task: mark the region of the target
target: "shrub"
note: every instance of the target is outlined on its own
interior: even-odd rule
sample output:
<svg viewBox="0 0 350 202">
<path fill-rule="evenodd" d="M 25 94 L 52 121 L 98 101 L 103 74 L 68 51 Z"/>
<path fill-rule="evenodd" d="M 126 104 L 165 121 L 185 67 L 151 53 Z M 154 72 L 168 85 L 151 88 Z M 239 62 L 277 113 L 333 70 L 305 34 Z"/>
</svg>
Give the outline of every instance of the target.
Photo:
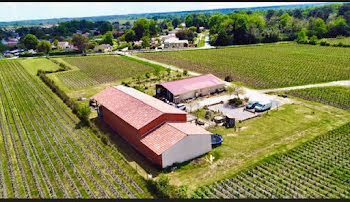
<svg viewBox="0 0 350 202">
<path fill-rule="evenodd" d="M 323 46 L 330 46 L 330 43 L 325 40 L 321 40 L 323 41 L 320 41 L 320 45 Z"/>
<path fill-rule="evenodd" d="M 315 45 L 316 45 L 318 40 L 317 36 L 313 35 L 310 39 L 309 42 L 310 44 Z"/>
<path fill-rule="evenodd" d="M 233 81 L 233 79 L 231 75 L 226 75 L 225 77 L 225 81 L 229 82 Z"/>
<path fill-rule="evenodd" d="M 146 180 L 147 185 L 149 189 L 150 190 L 160 198 L 187 198 L 187 186 L 182 186 L 178 187 L 169 184 L 169 177 L 164 174 L 160 174 L 157 180 L 150 179 Z"/>
<path fill-rule="evenodd" d="M 184 76 L 188 75 L 188 71 L 186 70 L 184 70 L 183 73 L 183 75 L 186 75 Z"/>
<path fill-rule="evenodd" d="M 240 99 L 236 98 L 231 98 L 233 99 L 229 99 L 229 104 L 231 105 L 238 106 L 242 104 L 244 102 Z"/>
</svg>

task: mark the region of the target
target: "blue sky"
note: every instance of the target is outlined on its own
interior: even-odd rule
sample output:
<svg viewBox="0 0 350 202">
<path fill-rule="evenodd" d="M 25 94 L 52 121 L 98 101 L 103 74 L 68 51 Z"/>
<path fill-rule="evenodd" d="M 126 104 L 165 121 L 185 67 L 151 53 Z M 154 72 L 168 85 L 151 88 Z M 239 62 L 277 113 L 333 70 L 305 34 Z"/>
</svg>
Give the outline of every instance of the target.
<svg viewBox="0 0 350 202">
<path fill-rule="evenodd" d="M 222 8 L 242 8 L 262 6 L 288 5 L 295 4 L 307 4 L 311 2 L 187 2 L 140 2 L 51 2 L 53 3 L 45 2 L 17 2 L 13 3 L 9 2 L 5 3 L 0 2 L 0 21 L 15 21 L 20 20 L 43 19 L 69 17 L 82 17 L 108 15 L 117 15 L 139 13 L 170 12 L 172 11 L 200 10 Z"/>
</svg>

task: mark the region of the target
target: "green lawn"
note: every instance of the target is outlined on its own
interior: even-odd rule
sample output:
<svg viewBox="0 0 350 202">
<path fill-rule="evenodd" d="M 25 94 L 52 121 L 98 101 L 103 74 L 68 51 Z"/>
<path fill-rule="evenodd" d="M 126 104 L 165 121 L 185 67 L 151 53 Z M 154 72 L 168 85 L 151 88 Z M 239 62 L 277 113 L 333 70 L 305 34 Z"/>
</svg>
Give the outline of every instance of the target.
<svg viewBox="0 0 350 202">
<path fill-rule="evenodd" d="M 16 60 L 22 65 L 23 65 L 30 74 L 35 75 L 39 69 L 49 71 L 54 71 L 59 69 L 60 67 L 56 64 L 45 58 L 32 58 L 28 59 L 22 59 Z"/>
<path fill-rule="evenodd" d="M 231 176 L 236 172 L 251 165 L 256 162 L 271 154 L 286 151 L 302 143 L 339 126 L 350 120 L 350 112 L 339 109 L 307 101 L 305 105 L 290 104 L 279 107 L 278 111 L 274 110 L 268 112 L 260 117 L 248 120 L 236 126 L 241 127 L 241 131 L 236 131 L 233 129 L 227 129 L 220 126 L 209 131 L 223 135 L 224 140 L 221 146 L 215 148 L 207 155 L 200 160 L 195 160 L 202 163 L 196 163 L 192 161 L 186 165 L 168 174 L 171 179 L 171 183 L 178 185 L 189 185 L 190 191 L 201 185 L 209 183 Z M 203 159 L 208 158 L 209 154 L 213 155 L 215 158 L 212 165 Z"/>
<path fill-rule="evenodd" d="M 291 86 L 325 82 L 337 80 L 346 80 L 350 78 L 350 68 L 349 61 L 350 49 L 339 47 L 329 47 L 304 45 L 293 43 L 277 43 L 275 44 L 265 44 L 237 46 L 216 49 L 202 50 L 181 51 L 150 53 L 146 53 L 138 54 L 138 56 L 197 72 L 204 73 L 211 73 L 223 79 L 228 75 L 232 75 L 233 81 L 239 81 L 249 86 L 260 88 L 269 88 Z"/>
</svg>

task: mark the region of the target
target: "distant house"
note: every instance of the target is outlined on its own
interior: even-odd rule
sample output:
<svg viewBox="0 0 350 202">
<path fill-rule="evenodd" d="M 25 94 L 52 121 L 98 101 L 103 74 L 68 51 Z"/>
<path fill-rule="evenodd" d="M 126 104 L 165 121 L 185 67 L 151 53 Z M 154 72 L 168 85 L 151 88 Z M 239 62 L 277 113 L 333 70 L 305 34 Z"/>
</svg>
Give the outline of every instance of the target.
<svg viewBox="0 0 350 202">
<path fill-rule="evenodd" d="M 186 24 L 184 22 L 180 24 L 183 28 L 186 28 Z"/>
<path fill-rule="evenodd" d="M 71 50 L 73 49 L 72 45 L 69 44 L 69 42 L 65 41 L 61 42 L 58 42 L 57 47 L 52 44 L 52 48 L 55 49 L 61 49 L 66 51 Z"/>
<path fill-rule="evenodd" d="M 165 98 L 170 101 L 176 103 L 192 98 L 203 96 L 213 93 L 225 88 L 225 82 L 211 74 L 202 75 L 183 79 L 157 84 L 156 85 L 156 98 Z"/>
<path fill-rule="evenodd" d="M 189 40 L 179 40 L 178 38 L 174 37 L 170 38 L 169 38 L 164 41 L 164 47 L 169 48 L 181 48 L 188 47 L 189 42 L 187 41 Z"/>
<path fill-rule="evenodd" d="M 120 85 L 121 86 L 109 87 L 92 97 L 97 101 L 99 118 L 101 118 L 134 148 L 151 161 L 163 168 L 195 158 L 208 152 L 212 149 L 211 144 L 211 133 L 187 120 L 187 113 L 181 110 L 167 104 L 153 97 L 134 89 Z"/>
<path fill-rule="evenodd" d="M 1 43 L 4 45 L 9 46 L 14 46 L 18 45 L 19 41 L 19 37 L 15 37 L 17 38 L 12 38 L 2 39 Z"/>
<path fill-rule="evenodd" d="M 113 47 L 109 44 L 102 44 L 100 45 L 95 47 L 94 50 L 96 52 L 104 52 L 111 51 Z"/>
</svg>

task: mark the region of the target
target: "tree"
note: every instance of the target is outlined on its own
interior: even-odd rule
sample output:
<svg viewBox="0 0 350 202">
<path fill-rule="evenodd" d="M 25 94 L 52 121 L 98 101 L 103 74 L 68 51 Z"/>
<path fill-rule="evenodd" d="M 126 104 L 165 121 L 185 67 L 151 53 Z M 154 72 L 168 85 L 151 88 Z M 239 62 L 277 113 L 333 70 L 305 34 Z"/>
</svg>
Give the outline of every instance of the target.
<svg viewBox="0 0 350 202">
<path fill-rule="evenodd" d="M 39 41 L 38 40 L 36 36 L 31 34 L 27 34 L 23 40 L 23 42 L 26 48 L 29 49 L 35 49 Z"/>
<path fill-rule="evenodd" d="M 58 40 L 56 38 L 53 42 L 54 46 L 57 47 L 58 45 Z"/>
<path fill-rule="evenodd" d="M 176 33 L 176 38 L 177 36 L 180 40 L 184 40 L 193 41 L 194 36 L 194 32 L 193 32 L 188 29 L 184 29 L 186 30 L 181 30 Z"/>
<path fill-rule="evenodd" d="M 339 16 L 336 20 L 329 22 L 328 27 L 329 33 L 328 31 L 328 36 L 331 37 L 335 37 L 339 35 L 348 36 L 350 33 L 350 28 L 348 24 L 347 24 L 345 19 L 341 16 Z"/>
<path fill-rule="evenodd" d="M 37 46 L 37 50 L 40 52 L 45 52 L 43 53 L 48 54 L 51 50 L 51 43 L 48 41 L 44 40 L 40 42 L 39 42 Z"/>
<path fill-rule="evenodd" d="M 159 27 L 157 25 L 156 21 L 152 20 L 150 20 L 149 23 L 149 32 L 151 36 L 153 36 L 157 35 L 157 34 L 159 31 Z"/>
<path fill-rule="evenodd" d="M 292 18 L 288 13 L 284 13 L 284 14 L 280 16 L 280 24 L 283 26 L 281 27 L 285 27 L 287 24 Z"/>
<path fill-rule="evenodd" d="M 344 4 L 340 7 L 339 8 L 338 16 L 343 16 L 346 21 L 348 24 L 349 26 L 350 24 L 350 3 L 345 3 L 347 4 Z"/>
<path fill-rule="evenodd" d="M 84 53 L 89 41 L 87 37 L 81 34 L 74 34 L 72 40 L 73 45 L 77 47 L 78 49 Z"/>
<path fill-rule="evenodd" d="M 143 36 L 146 36 L 150 34 L 149 31 L 149 23 L 147 19 L 145 18 L 141 18 L 135 21 L 132 29 L 133 29 L 136 35 L 136 40 L 140 40 Z"/>
<path fill-rule="evenodd" d="M 107 33 L 103 36 L 102 43 L 104 44 L 108 44 L 113 45 L 113 38 L 114 38 L 112 33 L 113 32 L 110 31 L 106 32 Z"/>
<path fill-rule="evenodd" d="M 297 42 L 300 43 L 307 43 L 308 42 L 308 38 L 306 34 L 306 30 L 304 29 L 298 33 Z"/>
<path fill-rule="evenodd" d="M 180 20 L 177 18 L 175 18 L 172 20 L 172 24 L 175 29 L 180 23 Z"/>
<path fill-rule="evenodd" d="M 112 31 L 113 27 L 111 23 L 107 21 L 105 21 L 98 27 L 98 31 L 99 30 L 101 34 L 104 34 L 109 31 Z"/>
<path fill-rule="evenodd" d="M 129 29 L 127 30 L 126 30 L 125 34 L 122 36 L 125 36 L 125 40 L 128 42 L 130 42 L 136 40 L 136 35 L 134 31 L 135 30 Z"/>
<path fill-rule="evenodd" d="M 145 36 L 141 38 L 142 42 L 141 46 L 142 44 L 142 48 L 150 47 L 150 41 L 149 37 Z"/>
<path fill-rule="evenodd" d="M 308 29 L 308 36 L 316 35 L 317 37 L 322 38 L 324 34 L 328 33 L 327 32 L 327 28 L 325 23 L 323 19 L 319 18 L 317 18 L 317 19 L 313 21 L 312 18 L 309 23 L 310 23 Z"/>
</svg>

